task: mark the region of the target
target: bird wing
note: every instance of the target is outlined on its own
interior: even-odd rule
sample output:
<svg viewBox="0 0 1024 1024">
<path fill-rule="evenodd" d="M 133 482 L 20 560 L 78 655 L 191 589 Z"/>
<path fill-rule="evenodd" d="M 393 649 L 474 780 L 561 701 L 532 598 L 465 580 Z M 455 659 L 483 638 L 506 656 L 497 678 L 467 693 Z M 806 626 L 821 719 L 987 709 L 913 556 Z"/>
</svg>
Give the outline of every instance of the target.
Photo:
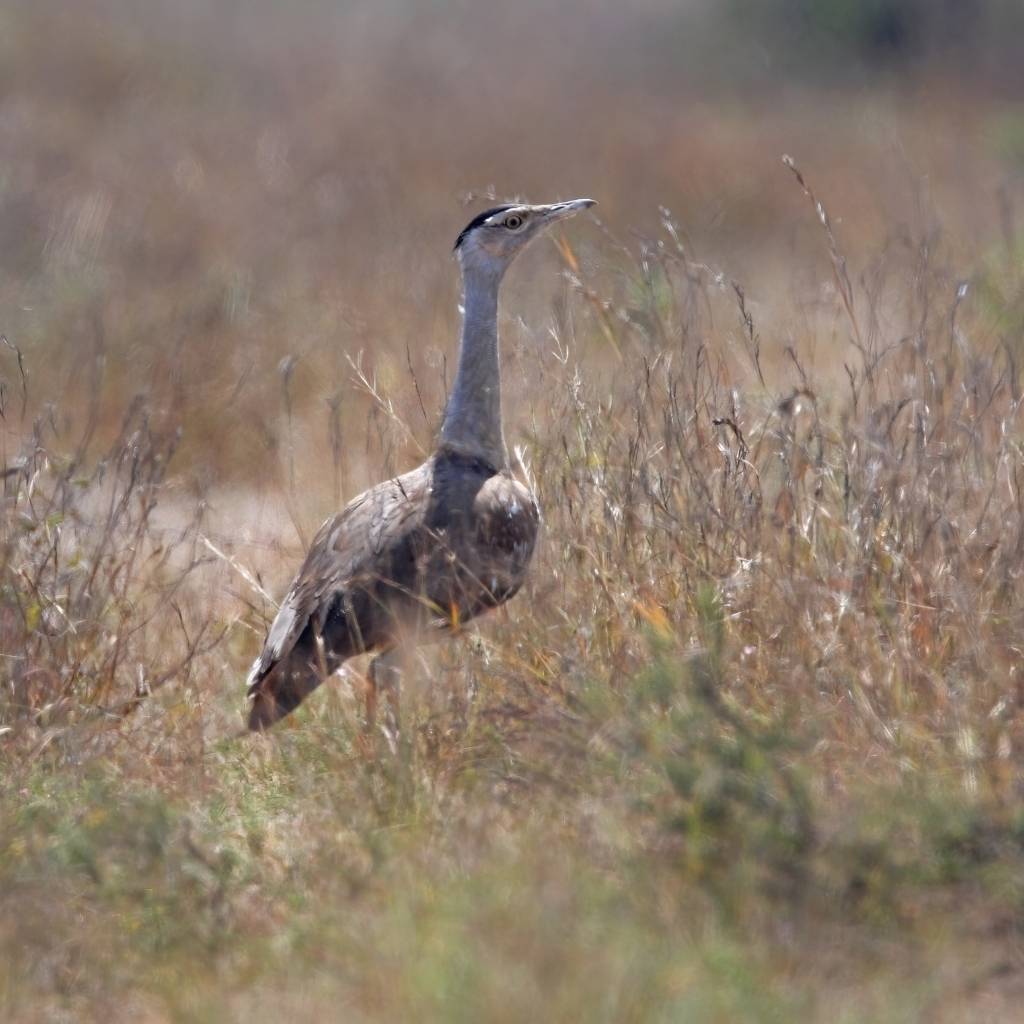
<svg viewBox="0 0 1024 1024">
<path fill-rule="evenodd" d="M 264 647 L 251 668 L 247 681 L 249 694 L 253 695 L 276 664 L 288 655 L 316 613 L 327 607 L 332 599 L 357 579 L 379 576 L 385 571 L 384 556 L 396 547 L 404 536 L 421 522 L 430 478 L 429 462 L 406 474 L 385 481 L 362 493 L 322 525 L 270 628 Z"/>
</svg>

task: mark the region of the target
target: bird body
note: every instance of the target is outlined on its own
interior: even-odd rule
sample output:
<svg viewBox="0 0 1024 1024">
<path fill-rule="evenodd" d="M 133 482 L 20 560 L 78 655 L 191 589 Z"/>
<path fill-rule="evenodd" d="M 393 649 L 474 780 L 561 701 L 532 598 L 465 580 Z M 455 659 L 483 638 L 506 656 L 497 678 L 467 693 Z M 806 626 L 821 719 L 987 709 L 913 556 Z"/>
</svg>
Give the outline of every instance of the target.
<svg viewBox="0 0 1024 1024">
<path fill-rule="evenodd" d="M 420 467 L 366 490 L 321 527 L 270 628 L 267 640 L 249 675 L 250 729 L 265 729 L 294 709 L 349 657 L 368 652 L 385 653 L 426 630 L 449 630 L 508 600 L 521 588 L 534 550 L 541 516 L 532 492 L 510 474 L 502 429 L 497 323 L 498 290 L 504 271 L 517 253 L 543 228 L 592 204 L 589 199 L 541 207 L 501 207 L 483 214 L 468 225 L 456 244 L 465 278 L 464 313 L 459 365 L 437 449 Z"/>
<path fill-rule="evenodd" d="M 511 598 L 522 585 L 534 548 L 541 516 L 532 492 L 506 472 L 479 459 L 443 448 L 415 470 L 370 488 L 322 526 L 273 623 L 264 648 L 251 673 L 250 728 L 264 728 L 292 710 L 348 658 L 369 651 L 386 649 L 423 629 L 448 630 Z"/>
</svg>

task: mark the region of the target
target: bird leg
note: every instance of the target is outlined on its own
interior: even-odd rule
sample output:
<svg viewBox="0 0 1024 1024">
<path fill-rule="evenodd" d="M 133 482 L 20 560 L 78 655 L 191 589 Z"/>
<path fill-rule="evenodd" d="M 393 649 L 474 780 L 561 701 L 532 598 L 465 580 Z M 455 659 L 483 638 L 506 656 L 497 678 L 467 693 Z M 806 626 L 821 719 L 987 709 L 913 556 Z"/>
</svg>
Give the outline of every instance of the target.
<svg viewBox="0 0 1024 1024">
<path fill-rule="evenodd" d="M 385 717 L 382 727 L 390 742 L 397 738 L 400 731 L 399 703 L 401 676 L 400 654 L 398 648 L 392 647 L 374 657 L 369 666 L 368 679 L 366 726 L 368 733 L 375 729 L 378 698 L 382 693 L 386 702 Z"/>
</svg>

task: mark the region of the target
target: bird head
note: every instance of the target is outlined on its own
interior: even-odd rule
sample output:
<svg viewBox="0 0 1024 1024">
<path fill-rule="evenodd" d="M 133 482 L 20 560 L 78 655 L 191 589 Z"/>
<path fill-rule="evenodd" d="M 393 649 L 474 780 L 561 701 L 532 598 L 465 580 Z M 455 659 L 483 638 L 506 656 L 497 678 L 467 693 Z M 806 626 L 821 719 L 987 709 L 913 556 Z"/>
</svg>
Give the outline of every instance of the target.
<svg viewBox="0 0 1024 1024">
<path fill-rule="evenodd" d="M 464 269 L 475 268 L 502 274 L 521 251 L 553 225 L 595 205 L 595 201 L 587 197 L 563 202 L 544 205 L 506 205 L 495 207 L 476 216 L 459 234 L 454 249 Z"/>
</svg>

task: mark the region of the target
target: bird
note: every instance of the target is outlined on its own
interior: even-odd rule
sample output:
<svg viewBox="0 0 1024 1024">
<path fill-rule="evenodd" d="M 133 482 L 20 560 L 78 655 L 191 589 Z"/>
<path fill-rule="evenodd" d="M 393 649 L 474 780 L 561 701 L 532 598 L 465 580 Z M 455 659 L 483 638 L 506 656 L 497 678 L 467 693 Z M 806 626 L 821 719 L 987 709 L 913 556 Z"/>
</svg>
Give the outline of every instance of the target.
<svg viewBox="0 0 1024 1024">
<path fill-rule="evenodd" d="M 357 496 L 321 526 L 272 623 L 248 677 L 248 729 L 260 733 L 292 712 L 349 658 L 373 653 L 366 681 L 366 728 L 373 728 L 379 691 L 396 703 L 401 652 L 429 631 L 447 632 L 512 598 L 524 583 L 542 520 L 535 494 L 512 475 L 503 429 L 498 324 L 499 289 L 507 269 L 522 251 L 557 224 L 596 204 L 584 198 L 544 205 L 504 204 L 479 213 L 459 233 L 454 248 L 462 275 L 463 312 L 457 371 L 436 442 L 427 460 L 413 470 L 380 483 Z"/>
</svg>

